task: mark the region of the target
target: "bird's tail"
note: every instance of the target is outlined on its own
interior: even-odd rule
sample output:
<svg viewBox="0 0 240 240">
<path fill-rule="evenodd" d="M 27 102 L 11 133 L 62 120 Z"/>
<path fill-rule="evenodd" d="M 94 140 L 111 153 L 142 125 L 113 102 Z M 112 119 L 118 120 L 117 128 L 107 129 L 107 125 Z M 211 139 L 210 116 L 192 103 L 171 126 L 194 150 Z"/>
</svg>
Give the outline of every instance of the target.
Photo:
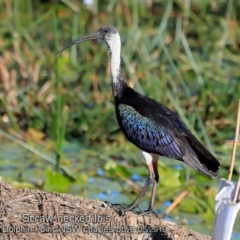
<svg viewBox="0 0 240 240">
<path fill-rule="evenodd" d="M 211 163 L 213 164 L 213 167 L 209 168 L 209 164 L 208 162 L 208 166 L 204 163 L 207 161 L 202 162 L 198 159 L 196 155 L 191 154 L 191 155 L 186 156 L 182 157 L 183 161 L 191 167 L 197 171 L 205 175 L 210 177 L 215 178 L 218 176 L 218 168 L 216 164 L 215 163 Z M 212 170 L 210 169 L 215 169 L 216 167 L 216 170 Z"/>
<path fill-rule="evenodd" d="M 214 178 L 218 176 L 218 172 L 220 165 L 219 161 L 215 158 L 199 140 L 189 131 L 185 135 L 188 142 L 188 143 L 191 147 L 187 149 L 183 157 L 182 156 L 183 161 L 196 170 L 201 173 L 207 176 Z"/>
</svg>

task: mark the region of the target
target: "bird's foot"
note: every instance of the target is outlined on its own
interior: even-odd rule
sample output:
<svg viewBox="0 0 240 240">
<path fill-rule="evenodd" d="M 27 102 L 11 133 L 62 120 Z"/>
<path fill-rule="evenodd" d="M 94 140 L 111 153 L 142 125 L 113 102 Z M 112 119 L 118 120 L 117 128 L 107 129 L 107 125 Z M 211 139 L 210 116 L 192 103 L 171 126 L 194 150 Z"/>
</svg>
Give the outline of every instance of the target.
<svg viewBox="0 0 240 240">
<path fill-rule="evenodd" d="M 111 207 L 117 210 L 121 209 L 121 205 L 119 204 L 111 204 Z"/>
<path fill-rule="evenodd" d="M 134 209 L 138 209 L 140 210 L 135 213 L 141 214 L 148 215 L 154 214 L 153 215 L 158 218 L 159 217 L 157 213 L 152 209 L 154 208 L 148 208 L 147 210 L 143 210 L 138 206 L 140 205 L 132 204 L 127 206 L 123 206 L 119 204 L 113 204 L 111 205 L 119 214 L 119 215 L 123 216 L 125 212 L 129 211 L 133 211 Z"/>
<path fill-rule="evenodd" d="M 144 211 L 143 210 L 143 214 L 149 215 L 153 214 L 154 216 L 158 218 L 159 217 L 158 214 L 154 211 L 153 211 L 152 207 L 151 209 L 148 209 Z"/>
<path fill-rule="evenodd" d="M 112 204 L 112 207 L 117 210 L 120 215 L 124 215 L 124 213 L 128 211 L 132 211 L 136 208 L 140 209 L 141 212 L 143 212 L 139 206 L 135 204 L 132 204 L 127 206 L 123 206 L 119 204 Z"/>
</svg>

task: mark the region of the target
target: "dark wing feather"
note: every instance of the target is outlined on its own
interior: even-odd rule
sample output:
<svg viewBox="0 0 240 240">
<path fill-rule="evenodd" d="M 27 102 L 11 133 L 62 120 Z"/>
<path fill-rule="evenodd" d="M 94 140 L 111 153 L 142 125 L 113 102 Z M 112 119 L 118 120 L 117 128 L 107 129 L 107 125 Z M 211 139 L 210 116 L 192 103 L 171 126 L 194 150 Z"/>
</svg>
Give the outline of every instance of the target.
<svg viewBox="0 0 240 240">
<path fill-rule="evenodd" d="M 176 140 L 174 142 L 174 136 L 172 136 L 171 132 L 167 132 L 164 126 L 155 124 L 155 122 L 148 118 L 143 116 L 132 107 L 124 104 L 119 104 L 118 109 L 120 120 L 119 122 L 121 126 L 123 131 L 128 139 L 133 143 L 143 150 L 147 152 L 156 153 L 170 158 L 174 158 L 180 160 L 183 153 L 179 147 L 179 145 Z"/>
<path fill-rule="evenodd" d="M 198 159 L 202 165 L 203 165 L 209 170 L 214 173 L 216 173 L 215 176 L 217 175 L 218 170 L 220 166 L 220 164 L 216 158 L 199 142 L 191 132 L 188 129 L 183 132 L 184 136 L 185 134 L 186 139 L 194 152 L 197 156 Z M 188 158 L 185 158 L 185 162 L 187 163 L 192 160 Z"/>
<path fill-rule="evenodd" d="M 118 121 L 124 133 L 129 140 L 143 150 L 179 160 L 183 161 L 196 170 L 208 176 L 216 177 L 217 175 L 220 164 L 216 158 L 198 141 L 181 120 L 178 115 L 163 105 L 150 98 L 143 96 L 132 89 L 128 87 L 124 90 L 124 95 L 119 99 L 115 99 L 116 106 L 116 110 Z"/>
</svg>

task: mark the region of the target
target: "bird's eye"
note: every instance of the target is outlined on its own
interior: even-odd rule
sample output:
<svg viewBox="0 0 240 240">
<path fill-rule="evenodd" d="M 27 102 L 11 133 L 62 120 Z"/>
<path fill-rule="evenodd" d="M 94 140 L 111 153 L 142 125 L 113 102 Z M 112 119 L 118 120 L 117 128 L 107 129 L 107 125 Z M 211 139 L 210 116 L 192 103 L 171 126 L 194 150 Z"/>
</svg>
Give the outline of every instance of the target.
<svg viewBox="0 0 240 240">
<path fill-rule="evenodd" d="M 108 29 L 104 29 L 104 32 L 107 33 L 108 33 Z"/>
</svg>

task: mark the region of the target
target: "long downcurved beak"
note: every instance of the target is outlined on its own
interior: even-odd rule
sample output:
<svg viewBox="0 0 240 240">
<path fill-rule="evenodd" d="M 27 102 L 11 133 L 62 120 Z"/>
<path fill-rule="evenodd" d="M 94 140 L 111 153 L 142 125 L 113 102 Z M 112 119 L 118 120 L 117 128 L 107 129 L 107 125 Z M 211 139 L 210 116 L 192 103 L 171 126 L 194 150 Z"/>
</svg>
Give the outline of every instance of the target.
<svg viewBox="0 0 240 240">
<path fill-rule="evenodd" d="M 81 42 L 85 41 L 98 39 L 102 39 L 102 37 L 99 31 L 92 33 L 82 37 L 78 38 L 67 44 L 63 46 L 61 50 L 57 53 L 57 57 L 58 56 L 65 50 L 73 45 L 74 45 Z"/>
</svg>

